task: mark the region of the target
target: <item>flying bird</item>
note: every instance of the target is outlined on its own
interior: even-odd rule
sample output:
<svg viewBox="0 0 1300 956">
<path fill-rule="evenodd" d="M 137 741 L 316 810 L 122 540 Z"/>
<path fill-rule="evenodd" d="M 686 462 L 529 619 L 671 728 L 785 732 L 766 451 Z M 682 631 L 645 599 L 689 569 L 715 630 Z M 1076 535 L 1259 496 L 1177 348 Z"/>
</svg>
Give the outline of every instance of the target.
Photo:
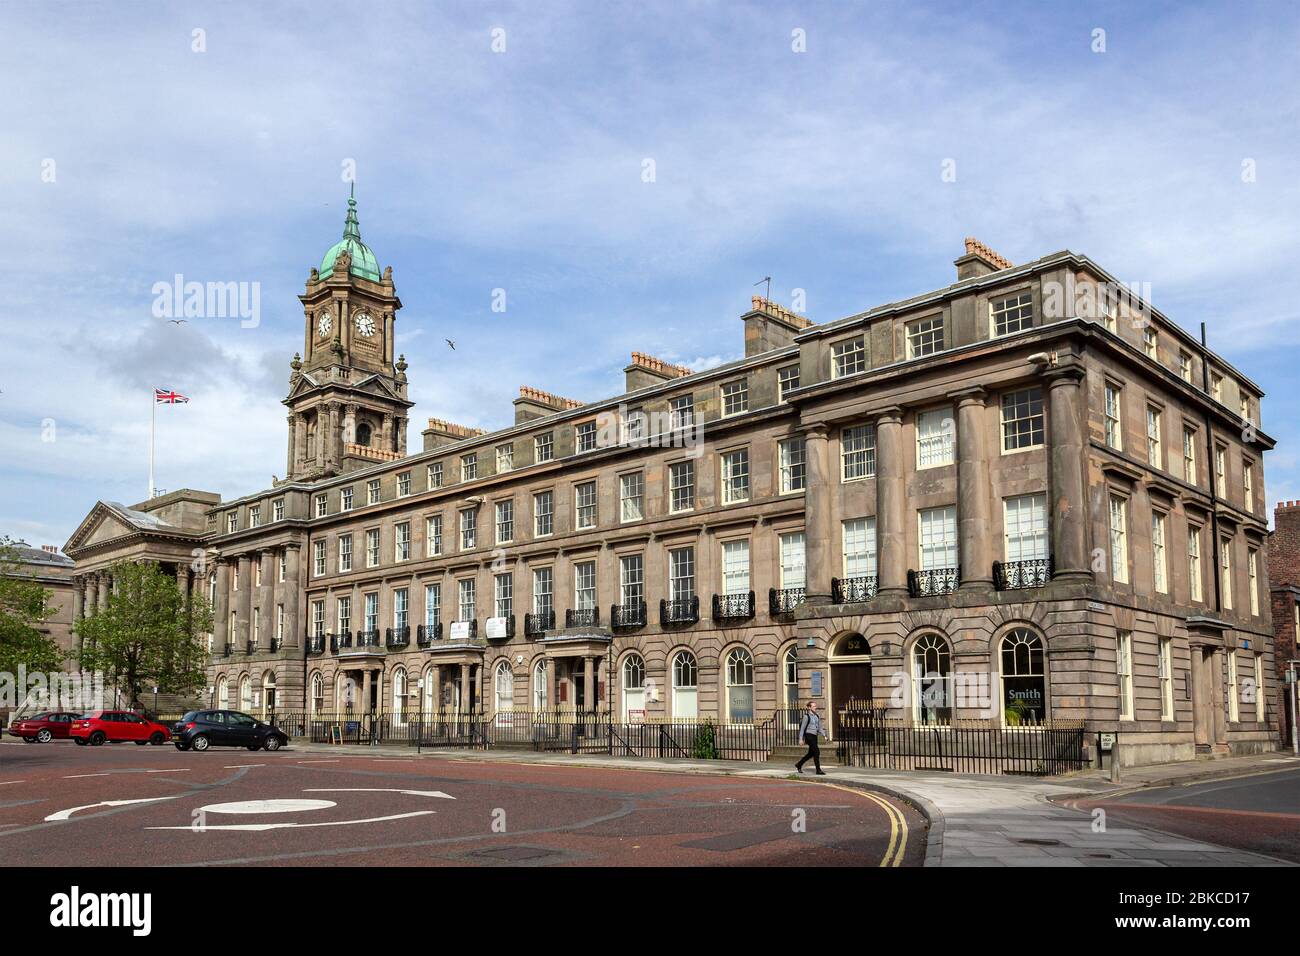
<svg viewBox="0 0 1300 956">
<path fill-rule="evenodd" d="M 445 339 L 446 342 L 452 350 L 456 350 L 456 346 L 454 342 L 449 339 Z"/>
<path fill-rule="evenodd" d="M 177 325 L 184 324 L 188 321 L 184 319 L 170 319 L 169 322 Z"/>
</svg>

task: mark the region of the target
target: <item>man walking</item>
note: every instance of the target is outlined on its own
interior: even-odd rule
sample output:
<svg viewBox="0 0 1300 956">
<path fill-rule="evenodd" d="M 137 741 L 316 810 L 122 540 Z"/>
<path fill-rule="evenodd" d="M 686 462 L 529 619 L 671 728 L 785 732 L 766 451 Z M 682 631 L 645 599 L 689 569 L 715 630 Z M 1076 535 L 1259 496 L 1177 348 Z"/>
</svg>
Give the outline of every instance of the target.
<svg viewBox="0 0 1300 956">
<path fill-rule="evenodd" d="M 797 772 L 802 773 L 802 765 L 811 758 L 813 760 L 817 775 L 826 775 L 820 764 L 820 752 L 818 742 L 818 737 L 826 735 L 823 723 L 817 711 L 817 704 L 813 701 L 809 701 L 799 729 L 800 739 L 808 746 L 808 751 L 795 765 Z"/>
</svg>

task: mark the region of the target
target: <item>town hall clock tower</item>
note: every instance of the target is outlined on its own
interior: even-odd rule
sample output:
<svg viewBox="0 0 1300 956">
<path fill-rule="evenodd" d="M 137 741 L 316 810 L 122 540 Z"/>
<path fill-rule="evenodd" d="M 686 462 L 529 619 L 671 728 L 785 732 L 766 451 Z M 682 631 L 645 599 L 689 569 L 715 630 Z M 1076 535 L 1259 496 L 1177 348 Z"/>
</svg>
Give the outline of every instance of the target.
<svg viewBox="0 0 1300 956">
<path fill-rule="evenodd" d="M 395 319 L 401 303 L 395 292 L 391 266 L 380 272 L 374 252 L 361 241 L 355 197 L 349 198 L 343 237 L 324 254 L 319 267 L 312 269 L 300 300 L 304 307 L 305 335 L 303 352 L 294 356 L 288 398 L 288 479 L 315 480 L 406 455 L 407 412 L 415 404 L 408 400 L 405 356 L 394 357 Z"/>
</svg>

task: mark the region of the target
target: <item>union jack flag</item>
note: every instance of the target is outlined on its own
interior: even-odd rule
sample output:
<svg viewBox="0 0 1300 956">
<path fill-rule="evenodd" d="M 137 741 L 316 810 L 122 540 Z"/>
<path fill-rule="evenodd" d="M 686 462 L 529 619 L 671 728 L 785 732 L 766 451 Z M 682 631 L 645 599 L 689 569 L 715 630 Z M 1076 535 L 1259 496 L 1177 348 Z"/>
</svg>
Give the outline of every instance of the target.
<svg viewBox="0 0 1300 956">
<path fill-rule="evenodd" d="M 165 404 L 188 403 L 189 398 L 175 391 L 155 387 L 155 404 Z"/>
</svg>

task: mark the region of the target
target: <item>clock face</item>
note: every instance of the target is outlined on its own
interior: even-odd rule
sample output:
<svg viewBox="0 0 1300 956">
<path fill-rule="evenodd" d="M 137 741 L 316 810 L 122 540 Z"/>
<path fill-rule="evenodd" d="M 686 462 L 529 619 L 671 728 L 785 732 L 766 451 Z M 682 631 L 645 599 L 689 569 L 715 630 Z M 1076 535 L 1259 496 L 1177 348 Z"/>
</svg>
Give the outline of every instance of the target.
<svg viewBox="0 0 1300 956">
<path fill-rule="evenodd" d="M 374 320 L 367 314 L 363 313 L 356 316 L 356 328 L 360 335 L 368 338 L 374 335 L 376 328 Z"/>
<path fill-rule="evenodd" d="M 318 317 L 318 333 L 321 337 L 328 335 L 332 327 L 332 318 L 330 312 L 322 312 Z"/>
</svg>

